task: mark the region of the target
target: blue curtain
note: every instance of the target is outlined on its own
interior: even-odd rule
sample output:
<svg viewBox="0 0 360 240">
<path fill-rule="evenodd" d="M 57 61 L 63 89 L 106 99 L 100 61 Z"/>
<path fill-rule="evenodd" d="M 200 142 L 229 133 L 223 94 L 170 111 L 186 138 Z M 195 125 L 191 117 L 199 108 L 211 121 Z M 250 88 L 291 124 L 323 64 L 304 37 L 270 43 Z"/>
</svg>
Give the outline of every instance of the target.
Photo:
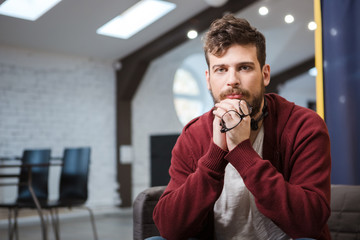
<svg viewBox="0 0 360 240">
<path fill-rule="evenodd" d="M 325 99 L 325 119 L 329 130 L 331 141 L 332 167 L 332 173 L 331 180 L 333 184 L 347 184 L 356 185 L 360 184 L 360 0 L 321 0 L 322 24 L 323 46 L 324 93 Z"/>
</svg>

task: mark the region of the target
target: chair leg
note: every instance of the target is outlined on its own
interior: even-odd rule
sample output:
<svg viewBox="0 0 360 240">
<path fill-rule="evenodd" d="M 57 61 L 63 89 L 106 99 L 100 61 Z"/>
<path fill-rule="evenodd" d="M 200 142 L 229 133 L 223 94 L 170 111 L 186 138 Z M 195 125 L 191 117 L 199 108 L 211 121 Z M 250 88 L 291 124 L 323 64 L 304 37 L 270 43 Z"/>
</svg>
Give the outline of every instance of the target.
<svg viewBox="0 0 360 240">
<path fill-rule="evenodd" d="M 18 227 L 18 221 L 17 221 L 19 209 L 17 208 L 15 208 L 14 211 L 14 220 L 13 233 L 15 233 L 15 236 L 16 240 L 19 240 Z"/>
<path fill-rule="evenodd" d="M 60 223 L 58 210 L 59 209 L 55 208 L 56 225 L 57 229 L 58 239 L 56 240 L 60 240 Z"/>
<path fill-rule="evenodd" d="M 14 230 L 13 211 L 15 211 L 11 208 L 9 208 L 8 211 L 8 234 L 9 240 L 12 240 L 13 238 Z"/>
<path fill-rule="evenodd" d="M 47 240 L 47 228 L 41 208 L 40 202 L 38 200 L 32 187 L 31 182 L 33 180 L 29 179 L 29 183 L 28 188 L 32 197 L 37 210 L 38 214 L 40 218 L 41 223 L 42 233 L 43 240 Z M 29 178 L 31 178 L 31 173 L 30 171 Z"/>
<path fill-rule="evenodd" d="M 50 209 L 51 220 L 54 232 L 55 238 L 56 240 L 60 240 L 59 222 L 58 212 L 57 208 L 55 208 L 53 213 L 53 209 Z"/>
<path fill-rule="evenodd" d="M 94 237 L 95 240 L 98 240 L 98 237 L 96 228 L 94 215 L 92 211 L 89 207 L 85 206 L 83 207 L 86 208 L 89 212 L 90 218 L 92 225 Z"/>
</svg>

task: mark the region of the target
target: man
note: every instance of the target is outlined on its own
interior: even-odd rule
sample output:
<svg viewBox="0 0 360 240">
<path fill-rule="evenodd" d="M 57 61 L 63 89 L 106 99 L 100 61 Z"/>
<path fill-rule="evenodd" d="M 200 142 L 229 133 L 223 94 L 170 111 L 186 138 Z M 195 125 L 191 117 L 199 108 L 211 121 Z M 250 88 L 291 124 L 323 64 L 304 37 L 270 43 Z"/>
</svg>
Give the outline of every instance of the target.
<svg viewBox="0 0 360 240">
<path fill-rule="evenodd" d="M 213 97 L 215 105 L 211 111 L 191 121 L 183 130 L 172 152 L 172 161 L 169 171 L 171 179 L 164 193 L 161 197 L 154 211 L 154 220 L 162 236 L 167 239 L 187 239 L 193 237 L 199 239 L 288 239 L 303 238 L 330 239 L 327 223 L 330 212 L 330 172 L 331 164 L 329 135 L 324 121 L 313 111 L 296 105 L 275 94 L 264 94 L 265 88 L 270 82 L 270 66 L 265 63 L 265 37 L 243 19 L 238 19 L 231 15 L 227 15 L 212 24 L 204 39 L 204 49 L 208 67 L 206 74 L 207 85 Z"/>
</svg>

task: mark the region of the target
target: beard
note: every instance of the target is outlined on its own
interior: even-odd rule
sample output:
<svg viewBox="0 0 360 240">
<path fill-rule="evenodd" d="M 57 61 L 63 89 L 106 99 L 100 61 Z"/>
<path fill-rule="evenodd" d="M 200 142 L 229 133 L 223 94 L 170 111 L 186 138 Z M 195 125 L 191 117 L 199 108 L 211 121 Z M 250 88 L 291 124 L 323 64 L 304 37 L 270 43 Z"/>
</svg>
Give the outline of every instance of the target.
<svg viewBox="0 0 360 240">
<path fill-rule="evenodd" d="M 264 96 L 265 91 L 265 87 L 263 81 L 261 81 L 261 84 L 260 93 L 256 94 L 252 94 L 248 91 L 244 89 L 242 89 L 238 87 L 232 88 L 220 93 L 219 97 L 217 98 L 214 96 L 212 91 L 210 89 L 209 91 L 213 99 L 214 103 L 214 104 L 226 99 L 226 96 L 230 94 L 240 94 L 244 97 L 243 101 L 244 100 L 252 107 L 252 111 L 250 115 L 251 118 L 254 118 L 260 111 L 261 106 Z"/>
</svg>

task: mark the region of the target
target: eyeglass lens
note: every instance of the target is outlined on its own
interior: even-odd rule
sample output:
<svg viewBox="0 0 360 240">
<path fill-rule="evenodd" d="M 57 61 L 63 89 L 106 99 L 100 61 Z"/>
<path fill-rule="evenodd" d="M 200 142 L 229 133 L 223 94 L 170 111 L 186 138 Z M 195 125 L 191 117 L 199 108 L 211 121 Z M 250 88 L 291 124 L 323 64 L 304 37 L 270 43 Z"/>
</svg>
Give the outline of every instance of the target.
<svg viewBox="0 0 360 240">
<path fill-rule="evenodd" d="M 230 110 L 228 111 L 222 116 L 221 121 L 221 125 L 222 127 L 221 132 L 223 133 L 228 131 L 236 127 L 241 122 L 243 118 L 251 114 L 252 108 L 247 102 L 247 108 L 246 110 L 244 106 L 242 106 L 239 101 L 239 107 L 240 113 L 234 110 Z M 247 113 L 249 114 L 244 114 Z"/>
</svg>

